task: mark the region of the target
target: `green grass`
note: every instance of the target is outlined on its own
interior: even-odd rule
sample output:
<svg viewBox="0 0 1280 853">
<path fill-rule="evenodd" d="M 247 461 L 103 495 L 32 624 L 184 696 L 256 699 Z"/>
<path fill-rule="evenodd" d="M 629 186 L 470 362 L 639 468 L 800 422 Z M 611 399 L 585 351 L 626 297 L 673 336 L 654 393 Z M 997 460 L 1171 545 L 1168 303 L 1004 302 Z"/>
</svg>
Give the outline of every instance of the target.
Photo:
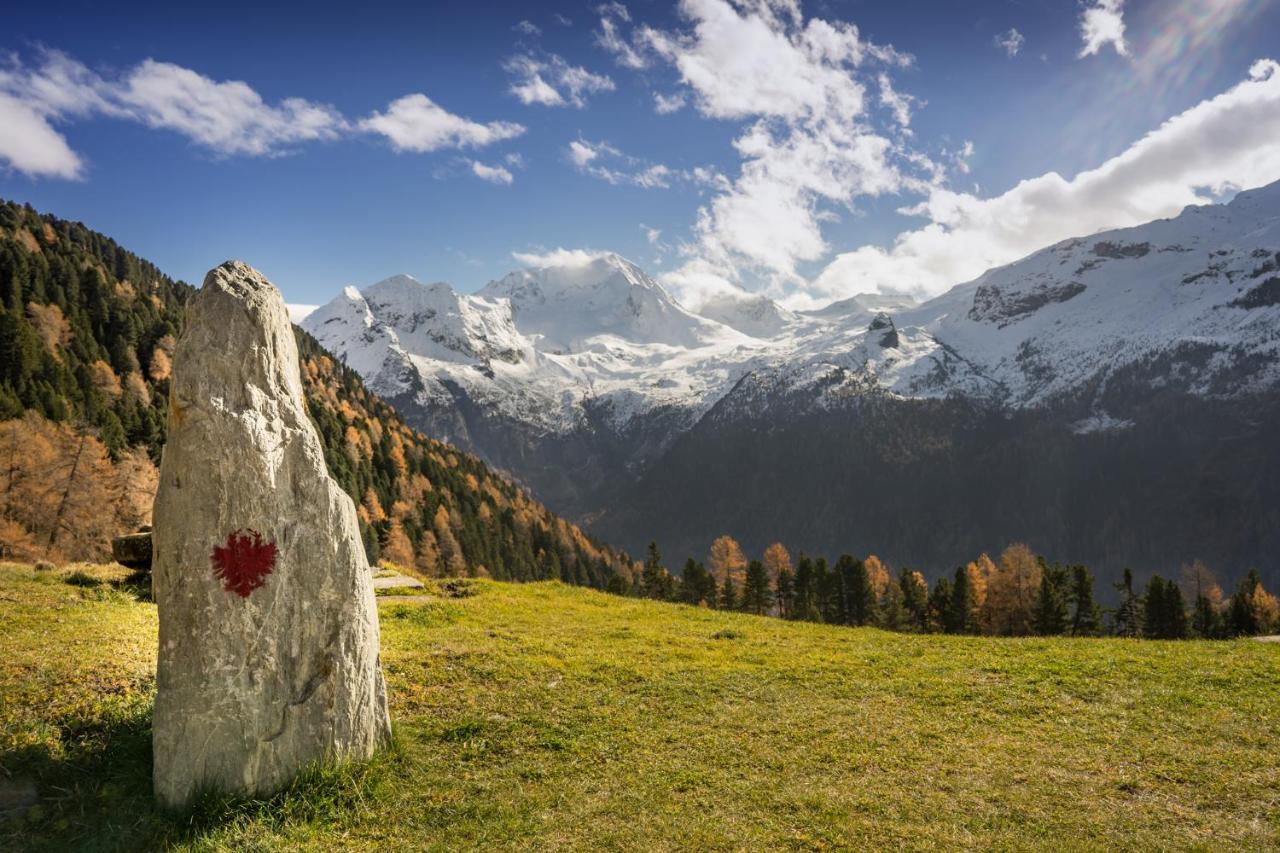
<svg viewBox="0 0 1280 853">
<path fill-rule="evenodd" d="M 903 635 L 811 625 L 628 600 L 555 584 L 508 585 L 486 582 L 380 605 L 385 665 L 397 734 L 395 746 L 369 765 L 319 768 L 267 802 L 205 798 L 187 815 L 165 816 L 151 807 L 149 729 L 155 646 L 155 610 L 104 570 L 77 569 L 109 581 L 99 586 L 69 585 L 67 570 L 38 574 L 26 567 L 0 566 L 0 777 L 36 778 L 43 799 L 35 814 L 0 825 L 0 849 L 502 849 L 1025 848 L 1259 849 L 1280 846 L 1280 646 L 1247 641 L 1217 643 L 1050 639 L 1007 640 Z"/>
</svg>

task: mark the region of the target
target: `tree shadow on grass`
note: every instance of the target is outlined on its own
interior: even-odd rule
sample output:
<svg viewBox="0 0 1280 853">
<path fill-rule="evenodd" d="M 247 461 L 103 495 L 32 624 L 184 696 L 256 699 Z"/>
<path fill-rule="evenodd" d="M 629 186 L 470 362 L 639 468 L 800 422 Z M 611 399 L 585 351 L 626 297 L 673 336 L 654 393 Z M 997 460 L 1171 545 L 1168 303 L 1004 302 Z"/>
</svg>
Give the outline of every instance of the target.
<svg viewBox="0 0 1280 853">
<path fill-rule="evenodd" d="M 125 712 L 89 723 L 71 721 L 59 726 L 60 737 L 55 748 L 45 744 L 0 753 L 0 778 L 34 781 L 39 795 L 39 804 L 0 819 L 0 850 L 115 851 L 161 850 L 185 843 L 220 839 L 234 847 L 236 828 L 253 827 L 255 837 L 270 836 L 301 824 L 337 824 L 369 809 L 379 789 L 390 782 L 402 754 L 395 742 L 371 761 L 359 764 L 322 762 L 302 772 L 288 788 L 271 797 L 253 799 L 209 792 L 198 795 L 187 809 L 178 812 L 166 811 L 155 804 L 152 791 L 151 702 L 147 702 Z"/>
</svg>

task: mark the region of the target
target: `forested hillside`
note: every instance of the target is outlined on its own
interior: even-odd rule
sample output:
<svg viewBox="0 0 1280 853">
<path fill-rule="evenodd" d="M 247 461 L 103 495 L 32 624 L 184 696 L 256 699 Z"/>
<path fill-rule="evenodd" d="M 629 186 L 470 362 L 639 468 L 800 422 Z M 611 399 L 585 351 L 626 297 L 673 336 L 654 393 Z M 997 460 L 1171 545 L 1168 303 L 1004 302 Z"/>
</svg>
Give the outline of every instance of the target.
<svg viewBox="0 0 1280 853">
<path fill-rule="evenodd" d="M 106 556 L 109 537 L 148 522 L 164 434 L 172 350 L 182 324 L 182 307 L 194 290 L 99 233 L 16 204 L 0 201 L 0 553 L 29 558 L 96 559 Z M 307 333 L 297 330 L 309 409 L 320 433 L 331 473 L 356 501 L 368 553 L 429 574 L 475 574 L 515 580 L 556 578 L 603 588 L 614 574 L 633 574 L 626 556 L 596 543 L 477 460 L 408 428 L 388 405 L 366 390 L 357 374 L 336 362 Z"/>
</svg>

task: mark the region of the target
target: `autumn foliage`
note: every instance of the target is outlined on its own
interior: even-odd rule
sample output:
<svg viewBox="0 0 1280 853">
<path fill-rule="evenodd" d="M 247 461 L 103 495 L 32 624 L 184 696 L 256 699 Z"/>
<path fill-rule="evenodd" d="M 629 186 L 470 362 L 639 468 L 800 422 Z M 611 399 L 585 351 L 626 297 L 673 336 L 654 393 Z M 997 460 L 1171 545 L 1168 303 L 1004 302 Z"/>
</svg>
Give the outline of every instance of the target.
<svg viewBox="0 0 1280 853">
<path fill-rule="evenodd" d="M 195 291 L 98 233 L 15 204 L 0 202 L 0 557 L 105 560 L 111 537 L 149 522 L 166 422 L 173 353 L 183 324 L 183 305 Z M 626 555 L 596 542 L 477 460 L 409 428 L 390 406 L 366 390 L 358 375 L 333 359 L 310 336 L 297 331 L 307 408 L 320 433 L 329 471 L 357 505 L 365 547 L 372 560 L 387 559 L 430 575 L 476 575 L 515 580 L 554 579 L 603 587 L 616 577 L 628 582 L 638 572 Z"/>
</svg>

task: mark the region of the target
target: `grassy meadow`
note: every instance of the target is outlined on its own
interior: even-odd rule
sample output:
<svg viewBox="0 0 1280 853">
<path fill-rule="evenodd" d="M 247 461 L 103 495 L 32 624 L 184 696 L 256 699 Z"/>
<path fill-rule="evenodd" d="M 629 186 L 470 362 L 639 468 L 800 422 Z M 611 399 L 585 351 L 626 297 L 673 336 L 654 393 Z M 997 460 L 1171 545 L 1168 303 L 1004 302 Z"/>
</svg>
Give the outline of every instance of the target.
<svg viewBox="0 0 1280 853">
<path fill-rule="evenodd" d="M 41 802 L 0 822 L 0 849 L 191 849 L 195 850 L 652 849 L 1260 849 L 1280 847 L 1280 646 L 1247 640 L 1223 642 L 916 636 L 800 623 L 626 599 L 559 584 L 458 583 L 380 602 L 384 662 L 396 731 L 396 744 L 368 766 L 318 768 L 269 801 L 238 801 L 209 796 L 181 816 L 159 813 L 151 806 L 149 721 L 154 687 L 156 613 L 116 567 L 77 566 L 43 572 L 0 563 L 0 784 L 34 779 Z"/>
</svg>

